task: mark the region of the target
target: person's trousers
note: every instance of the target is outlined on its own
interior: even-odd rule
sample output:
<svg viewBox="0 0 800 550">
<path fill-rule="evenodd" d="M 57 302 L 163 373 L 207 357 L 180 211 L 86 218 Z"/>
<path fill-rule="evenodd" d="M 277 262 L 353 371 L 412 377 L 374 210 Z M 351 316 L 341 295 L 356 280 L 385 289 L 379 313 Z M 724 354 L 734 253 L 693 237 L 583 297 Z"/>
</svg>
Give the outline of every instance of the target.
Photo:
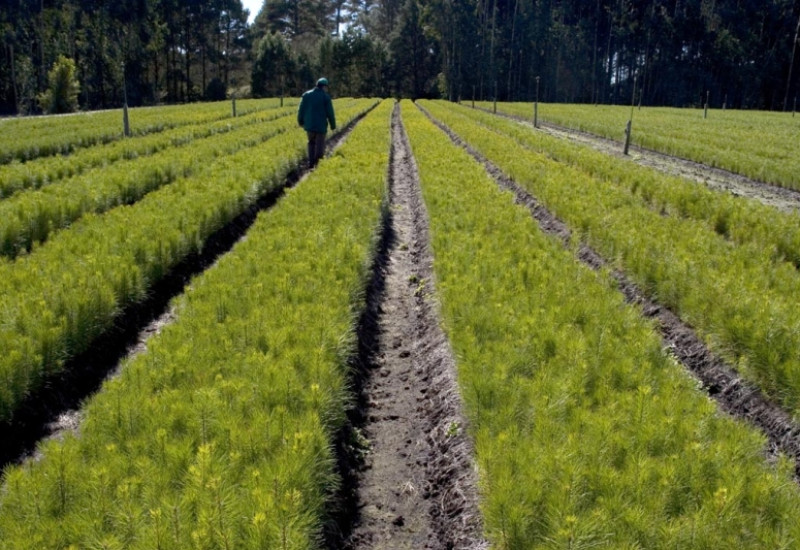
<svg viewBox="0 0 800 550">
<path fill-rule="evenodd" d="M 308 151 L 309 165 L 312 167 L 316 166 L 317 162 L 321 159 L 324 154 L 326 133 L 323 133 L 308 131 Z"/>
</svg>

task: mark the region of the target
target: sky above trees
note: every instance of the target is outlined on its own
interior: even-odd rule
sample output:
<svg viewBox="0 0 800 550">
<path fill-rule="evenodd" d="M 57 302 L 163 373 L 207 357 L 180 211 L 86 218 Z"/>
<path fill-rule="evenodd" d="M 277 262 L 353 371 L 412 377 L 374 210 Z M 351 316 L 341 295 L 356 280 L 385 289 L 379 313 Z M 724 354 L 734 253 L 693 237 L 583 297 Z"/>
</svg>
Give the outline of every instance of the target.
<svg viewBox="0 0 800 550">
<path fill-rule="evenodd" d="M 260 10 L 263 4 L 263 0 L 242 0 L 243 7 L 248 10 L 250 14 L 248 18 L 248 23 L 252 23 L 256 16 Z"/>
</svg>

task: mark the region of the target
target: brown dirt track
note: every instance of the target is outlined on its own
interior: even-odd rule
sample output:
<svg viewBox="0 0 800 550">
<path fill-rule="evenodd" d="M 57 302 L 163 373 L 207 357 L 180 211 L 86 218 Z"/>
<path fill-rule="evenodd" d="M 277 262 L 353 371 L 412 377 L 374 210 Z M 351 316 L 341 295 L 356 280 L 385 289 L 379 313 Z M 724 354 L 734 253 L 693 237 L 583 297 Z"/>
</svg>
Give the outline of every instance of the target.
<svg viewBox="0 0 800 550">
<path fill-rule="evenodd" d="M 377 277 L 367 301 L 373 317 L 360 332 L 365 355 L 361 361 L 360 396 L 354 431 L 369 440 L 365 456 L 350 463 L 354 493 L 350 510 L 355 513 L 340 527 L 345 536 L 344 543 L 328 545 L 350 549 L 481 549 L 489 546 L 481 538 L 481 523 L 477 505 L 476 477 L 455 378 L 455 364 L 449 345 L 440 327 L 434 297 L 432 259 L 428 244 L 428 224 L 415 165 L 400 119 L 398 105 L 392 119 L 392 150 L 389 183 L 390 203 L 384 226 L 383 245 L 375 266 Z"/>
</svg>

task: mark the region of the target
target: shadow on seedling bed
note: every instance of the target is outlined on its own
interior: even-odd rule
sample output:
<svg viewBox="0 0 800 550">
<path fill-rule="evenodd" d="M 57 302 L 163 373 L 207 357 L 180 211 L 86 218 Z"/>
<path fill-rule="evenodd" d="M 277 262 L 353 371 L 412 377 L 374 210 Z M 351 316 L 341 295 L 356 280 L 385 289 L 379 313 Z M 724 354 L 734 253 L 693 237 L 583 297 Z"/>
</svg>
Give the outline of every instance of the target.
<svg viewBox="0 0 800 550">
<path fill-rule="evenodd" d="M 11 422 L 0 423 L 0 471 L 10 464 L 20 462 L 33 453 L 40 440 L 55 435 L 65 428 L 63 419 L 80 407 L 82 402 L 97 391 L 105 379 L 114 374 L 123 359 L 134 352 L 136 347 L 164 323 L 164 316 L 168 315 L 170 300 L 182 293 L 189 280 L 210 267 L 220 256 L 229 251 L 238 240 L 244 236 L 261 211 L 271 208 L 284 194 L 286 189 L 294 186 L 310 171 L 302 161 L 302 166 L 293 168 L 286 177 L 284 185 L 260 198 L 250 207 L 208 238 L 201 252 L 190 255 L 150 289 L 147 300 L 128 307 L 117 319 L 114 326 L 94 341 L 88 350 L 68 360 L 61 371 L 48 377 L 38 390 L 29 394 L 15 413 Z M 328 141 L 328 154 L 340 144 L 359 121 L 366 115 L 369 110 L 353 120 Z M 74 420 L 66 423 L 76 427 Z"/>
</svg>

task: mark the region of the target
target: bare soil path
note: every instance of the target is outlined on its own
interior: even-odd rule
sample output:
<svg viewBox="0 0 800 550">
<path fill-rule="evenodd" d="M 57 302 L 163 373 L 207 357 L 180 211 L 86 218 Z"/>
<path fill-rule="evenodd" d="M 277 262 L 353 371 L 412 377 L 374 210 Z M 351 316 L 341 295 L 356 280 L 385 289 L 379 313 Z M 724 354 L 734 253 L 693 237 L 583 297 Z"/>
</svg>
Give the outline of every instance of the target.
<svg viewBox="0 0 800 550">
<path fill-rule="evenodd" d="M 763 432 L 768 439 L 767 458 L 774 461 L 779 451 L 792 458 L 795 464 L 795 480 L 800 484 L 800 425 L 785 411 L 768 399 L 761 390 L 745 380 L 730 366 L 710 350 L 697 333 L 673 312 L 650 298 L 620 270 L 613 270 L 612 274 L 625 298 L 630 303 L 639 306 L 643 316 L 656 320 L 664 344 L 683 367 L 699 380 L 710 397 L 715 400 L 720 408 L 732 416 L 746 421 Z M 448 135 L 453 142 L 463 147 L 475 158 L 482 163 L 501 188 L 509 190 L 514 194 L 516 202 L 527 207 L 544 232 L 559 237 L 569 248 L 571 232 L 567 225 L 548 210 L 532 195 L 503 173 L 499 168 L 468 145 L 447 127 L 422 109 L 428 117 Z M 598 270 L 609 263 L 587 244 L 581 243 L 577 253 L 578 259 L 593 269 Z"/>
<path fill-rule="evenodd" d="M 151 288 L 145 301 L 131 306 L 121 314 L 112 328 L 98 338 L 86 351 L 67 361 L 61 372 L 51 376 L 40 389 L 27 397 L 11 422 L 0 424 L 0 473 L 6 465 L 20 462 L 33 455 L 36 445 L 45 438 L 59 438 L 67 431 L 79 430 L 82 402 L 98 390 L 106 379 L 118 373 L 121 364 L 128 358 L 145 350 L 147 340 L 175 319 L 169 302 L 183 292 L 191 279 L 211 267 L 241 239 L 246 238 L 246 234 L 260 212 L 273 207 L 288 189 L 298 184 L 310 171 L 304 167 L 298 167 L 288 174 L 284 186 L 260 198 L 255 204 L 208 238 L 201 252 L 187 257 L 165 277 Z M 363 115 L 358 117 L 330 139 L 326 145 L 327 154 L 331 154 L 348 136 Z"/>
<path fill-rule="evenodd" d="M 375 287 L 381 290 L 371 297 L 376 316 L 371 350 L 363 368 L 360 397 L 362 424 L 357 428 L 368 441 L 368 451 L 356 474 L 356 513 L 344 547 L 350 549 L 475 549 L 488 547 L 482 539 L 471 447 L 466 435 L 456 380 L 454 359 L 445 336 L 439 325 L 434 296 L 432 258 L 429 247 L 427 214 L 422 200 L 416 167 L 399 115 L 399 104 L 393 114 L 390 177 L 390 205 L 384 228 L 384 257 L 377 262 L 381 280 Z"/>
<path fill-rule="evenodd" d="M 733 172 L 686 159 L 635 146 L 630 147 L 629 156 L 623 155 L 623 143 L 593 134 L 549 123 L 539 122 L 539 130 L 558 138 L 589 147 L 609 155 L 655 169 L 670 175 L 692 180 L 703 184 L 714 190 L 729 192 L 733 195 L 755 200 L 783 211 L 800 211 L 800 192 L 790 189 L 758 181 Z M 531 125 L 530 121 L 514 116 L 497 113 L 499 115 Z"/>
</svg>

